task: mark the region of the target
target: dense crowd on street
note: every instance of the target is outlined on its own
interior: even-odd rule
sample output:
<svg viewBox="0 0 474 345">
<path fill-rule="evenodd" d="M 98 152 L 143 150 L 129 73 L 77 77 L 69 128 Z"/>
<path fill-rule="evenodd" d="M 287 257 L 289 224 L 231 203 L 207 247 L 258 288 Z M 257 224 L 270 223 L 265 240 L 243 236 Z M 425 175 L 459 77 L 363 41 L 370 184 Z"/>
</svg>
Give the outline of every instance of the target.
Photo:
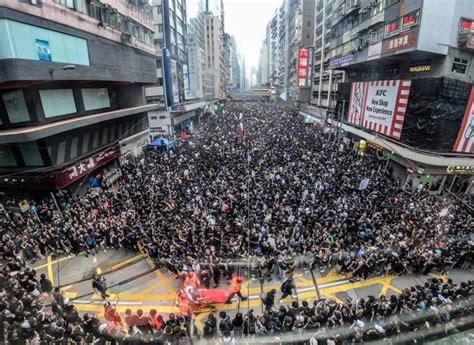
<svg viewBox="0 0 474 345">
<path fill-rule="evenodd" d="M 285 280 L 296 268 L 327 269 L 335 265 L 339 272 L 356 280 L 379 274 L 425 274 L 434 271 L 444 274 L 454 267 L 469 268 L 473 257 L 473 244 L 470 238 L 474 223 L 471 213 L 462 202 L 453 202 L 451 198 L 430 196 L 422 187 L 414 193 L 405 191 L 392 177 L 384 161 L 370 155 L 361 157 L 348 145 L 342 150 L 296 116 L 273 104 L 248 102 L 225 105 L 223 114 L 210 118 L 187 140 L 166 151 L 150 151 L 124 162 L 118 188 L 89 188 L 85 194 L 62 194 L 61 212 L 50 199 L 38 200 L 30 213 L 1 219 L 1 242 L 4 265 L 2 273 L 2 319 L 9 321 L 3 335 L 20 331 L 14 326 L 27 324 L 32 336 L 49 335 L 48 330 L 40 334 L 28 318 L 45 311 L 35 301 L 40 292 L 41 283 L 28 267 L 35 261 L 47 255 L 92 255 L 99 250 L 111 248 L 131 251 L 146 250 L 159 266 L 177 274 L 194 271 L 206 287 L 218 286 L 222 278 L 230 279 L 239 263 L 250 264 L 248 277 Z M 473 285 L 447 287 L 432 282 L 428 287 L 415 288 L 404 297 L 338 304 L 293 307 L 300 310 L 288 319 L 290 311 L 278 311 L 255 319 L 267 327 L 271 319 L 276 331 L 303 328 L 313 323 L 319 327 L 346 324 L 356 320 L 361 309 L 364 318 L 390 315 L 415 308 L 426 309 L 443 302 L 432 302 L 432 298 L 456 299 L 452 292 L 445 296 L 442 291 L 453 289 L 471 295 Z M 74 307 L 57 296 L 56 306 L 61 312 L 48 319 L 49 331 L 69 332 L 70 325 L 81 327 L 84 334 L 96 334 L 86 331 L 94 328 L 92 318 L 70 322 L 65 318 L 68 308 L 74 312 Z M 376 303 L 386 305 L 389 311 L 371 306 Z M 239 120 L 243 123 L 244 132 L 237 135 Z M 359 188 L 363 179 L 369 180 L 366 188 Z M 424 290 L 436 290 L 430 298 Z M 324 321 L 317 318 L 325 311 Z M 23 309 L 22 314 L 15 313 L 17 308 Z"/>
</svg>

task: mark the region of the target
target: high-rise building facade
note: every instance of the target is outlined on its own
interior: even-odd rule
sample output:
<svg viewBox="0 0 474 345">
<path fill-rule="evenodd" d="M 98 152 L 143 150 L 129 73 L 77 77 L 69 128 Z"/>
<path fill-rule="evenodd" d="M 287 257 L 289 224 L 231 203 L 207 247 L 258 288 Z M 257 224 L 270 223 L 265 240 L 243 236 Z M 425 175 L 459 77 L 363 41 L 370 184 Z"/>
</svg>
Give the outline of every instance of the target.
<svg viewBox="0 0 474 345">
<path fill-rule="evenodd" d="M 155 32 L 154 39 L 155 53 L 157 57 L 156 65 L 157 75 L 156 86 L 146 88 L 147 101 L 150 103 L 156 103 L 170 107 L 175 104 L 179 104 L 185 101 L 185 88 L 188 82 L 184 77 L 187 77 L 187 53 L 185 44 L 187 33 L 186 2 L 183 0 L 152 0 L 152 6 L 153 20 Z"/>
<path fill-rule="evenodd" d="M 225 69 L 226 91 L 235 91 L 240 90 L 240 66 L 238 57 L 237 46 L 236 42 L 235 37 L 226 33 L 224 36 L 225 54 Z"/>
<path fill-rule="evenodd" d="M 0 0 L 0 171 L 10 176 L 0 179 L 1 189 L 23 189 L 32 192 L 38 189 L 58 189 L 69 188 L 85 178 L 99 175 L 106 185 L 117 179 L 118 158 L 131 153 L 137 153 L 148 138 L 147 112 L 156 108 L 156 105 L 146 105 L 142 87 L 156 82 L 156 74 L 153 41 L 153 24 L 151 7 L 145 2 L 127 3 L 122 1 L 104 0 L 100 2 L 48 0 L 38 1 L 20 1 Z"/>
<path fill-rule="evenodd" d="M 331 70 L 344 70 L 346 82 L 338 85 L 338 103 L 333 115 L 344 121 L 343 129 L 366 140 L 375 142 L 387 155 L 407 188 L 415 188 L 420 183 L 426 184 L 430 191 L 437 194 L 445 189 L 462 193 L 474 190 L 474 177 L 469 174 L 458 173 L 460 167 L 471 166 L 474 153 L 474 137 L 472 133 L 472 123 L 474 104 L 474 2 L 469 0 L 434 0 L 430 1 L 412 0 L 337 0 L 332 2 L 330 58 L 326 63 Z"/>
<path fill-rule="evenodd" d="M 206 0 L 187 1 L 188 29 L 188 41 L 187 45 L 189 64 L 189 77 L 190 89 L 197 98 L 203 98 L 205 94 L 204 90 L 209 88 L 213 85 L 213 80 L 205 77 L 205 53 L 204 49 L 205 45 L 204 34 L 204 19 L 206 8 Z"/>
<path fill-rule="evenodd" d="M 263 42 L 260 50 L 259 63 L 257 74 L 257 84 L 261 86 L 266 86 L 269 82 L 270 59 L 269 48 L 269 42 L 267 38 L 265 38 Z"/>
<path fill-rule="evenodd" d="M 224 8 L 222 0 L 206 0 L 206 11 L 204 15 L 204 47 L 205 67 L 204 78 L 209 81 L 212 80 L 212 84 L 206 84 L 204 92 L 206 99 L 222 99 L 226 97 L 225 87 L 226 83 L 225 77 L 226 75 L 225 60 L 224 37 Z"/>
<path fill-rule="evenodd" d="M 333 12 L 335 8 L 333 0 L 319 0 L 316 2 L 315 19 L 314 56 L 314 71 L 312 95 L 311 100 L 311 104 L 315 105 L 321 108 L 321 112 L 325 113 L 327 109 L 331 109 L 335 107 L 337 99 L 337 84 L 344 81 L 344 71 L 330 68 L 329 61 L 331 57 L 331 37 L 333 18 Z"/>
<path fill-rule="evenodd" d="M 266 46 L 262 51 L 267 62 L 267 66 L 261 75 L 267 77 L 273 91 L 278 94 L 281 99 L 299 102 L 309 102 L 311 91 L 311 82 L 308 83 L 303 86 L 298 83 L 298 57 L 299 47 L 312 48 L 314 44 L 314 18 L 315 6 L 314 1 L 308 0 L 284 0 L 281 6 L 276 10 L 275 14 L 268 24 L 266 38 L 264 44 Z M 307 72 L 312 73 L 312 68 Z"/>
<path fill-rule="evenodd" d="M 146 88 L 147 102 L 160 104 L 161 109 L 149 113 L 150 130 L 155 135 L 173 135 L 179 131 L 192 129 L 195 117 L 206 107 L 203 101 L 205 85 L 204 72 L 204 52 L 203 45 L 204 1 L 195 1 L 191 10 L 193 17 L 188 23 L 187 12 L 187 2 L 183 0 L 152 0 L 153 16 L 155 31 L 154 43 L 155 47 L 157 80 L 156 85 Z"/>
</svg>

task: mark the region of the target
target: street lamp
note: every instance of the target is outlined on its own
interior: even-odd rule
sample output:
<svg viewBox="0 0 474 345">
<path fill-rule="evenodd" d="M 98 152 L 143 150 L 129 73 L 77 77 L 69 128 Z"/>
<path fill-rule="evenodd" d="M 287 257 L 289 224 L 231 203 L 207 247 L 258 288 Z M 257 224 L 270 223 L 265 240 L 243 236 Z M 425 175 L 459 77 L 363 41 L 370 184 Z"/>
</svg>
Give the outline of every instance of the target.
<svg viewBox="0 0 474 345">
<path fill-rule="evenodd" d="M 75 70 L 76 68 L 76 66 L 74 65 L 66 65 L 62 67 L 54 69 L 55 68 L 51 68 L 48 70 L 51 77 L 52 79 L 54 71 L 62 71 Z"/>
</svg>

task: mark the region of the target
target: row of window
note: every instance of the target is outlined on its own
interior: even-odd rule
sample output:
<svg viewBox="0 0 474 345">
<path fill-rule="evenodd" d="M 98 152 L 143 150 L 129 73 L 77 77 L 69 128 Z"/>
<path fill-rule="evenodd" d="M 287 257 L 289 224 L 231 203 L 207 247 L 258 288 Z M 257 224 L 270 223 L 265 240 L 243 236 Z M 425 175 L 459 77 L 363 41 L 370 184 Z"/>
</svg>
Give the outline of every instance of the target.
<svg viewBox="0 0 474 345">
<path fill-rule="evenodd" d="M 40 90 L 39 94 L 45 118 L 50 118 L 72 114 L 78 112 L 72 89 L 51 89 L 49 90 Z M 14 124 L 31 121 L 31 117 L 29 113 L 23 90 L 14 90 L 2 93 L 1 98 L 3 102 L 9 122 Z M 82 96 L 84 104 L 84 110 L 89 111 L 108 108 L 111 107 L 109 93 L 107 88 L 90 88 L 86 89 L 81 89 Z M 3 123 L 0 117 L 0 125 Z"/>
<path fill-rule="evenodd" d="M 74 10 L 83 13 L 104 23 L 120 31 L 131 35 L 135 38 L 151 45 L 153 38 L 153 32 L 141 24 L 121 14 L 115 9 L 109 6 L 106 6 L 99 1 L 95 0 L 54 0 L 55 2 Z"/>
<path fill-rule="evenodd" d="M 18 166 L 37 167 L 51 164 L 56 165 L 62 164 L 86 155 L 102 146 L 110 144 L 144 130 L 147 126 L 147 121 L 144 121 L 143 116 L 132 116 L 127 119 L 106 123 L 99 127 L 90 127 L 87 132 L 82 131 L 79 133 L 76 131 L 69 132 L 67 136 L 52 137 L 45 140 L 39 141 L 24 142 L 12 145 L 0 145 L 0 167 L 14 167 Z"/>
</svg>

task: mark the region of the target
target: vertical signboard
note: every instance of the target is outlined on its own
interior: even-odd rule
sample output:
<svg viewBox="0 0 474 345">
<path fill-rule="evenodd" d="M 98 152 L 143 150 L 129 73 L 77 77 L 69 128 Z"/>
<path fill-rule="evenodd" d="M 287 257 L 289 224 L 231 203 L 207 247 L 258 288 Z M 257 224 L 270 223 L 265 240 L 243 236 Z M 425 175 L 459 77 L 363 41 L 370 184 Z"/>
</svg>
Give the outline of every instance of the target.
<svg viewBox="0 0 474 345">
<path fill-rule="evenodd" d="M 166 104 L 167 107 L 171 107 L 174 103 L 173 100 L 173 96 L 171 80 L 171 76 L 170 61 L 169 52 L 167 48 L 162 48 L 162 62 L 164 89 Z"/>
<path fill-rule="evenodd" d="M 460 130 L 457 137 L 453 151 L 454 150 L 456 152 L 474 154 L 474 85 L 471 90 L 470 96 L 468 102 L 466 106 L 466 110 L 464 115 Z"/>
<path fill-rule="evenodd" d="M 411 81 L 405 80 L 388 80 L 386 81 L 380 81 L 358 82 L 352 83 L 350 100 L 348 118 L 348 122 L 388 136 L 400 140 L 411 85 Z"/>
<path fill-rule="evenodd" d="M 297 73 L 297 84 L 298 88 L 307 87 L 307 82 L 309 75 L 309 61 L 310 55 L 309 48 L 305 47 L 299 47 L 298 50 Z"/>
<path fill-rule="evenodd" d="M 178 70 L 177 61 L 175 60 L 170 60 L 171 72 L 172 91 L 173 101 L 174 103 L 178 103 L 180 102 L 179 95 L 179 87 Z"/>
<path fill-rule="evenodd" d="M 191 89 L 190 82 L 190 77 L 188 65 L 183 65 L 183 72 L 184 88 L 185 100 L 189 100 L 195 98 L 195 96 Z"/>
</svg>

